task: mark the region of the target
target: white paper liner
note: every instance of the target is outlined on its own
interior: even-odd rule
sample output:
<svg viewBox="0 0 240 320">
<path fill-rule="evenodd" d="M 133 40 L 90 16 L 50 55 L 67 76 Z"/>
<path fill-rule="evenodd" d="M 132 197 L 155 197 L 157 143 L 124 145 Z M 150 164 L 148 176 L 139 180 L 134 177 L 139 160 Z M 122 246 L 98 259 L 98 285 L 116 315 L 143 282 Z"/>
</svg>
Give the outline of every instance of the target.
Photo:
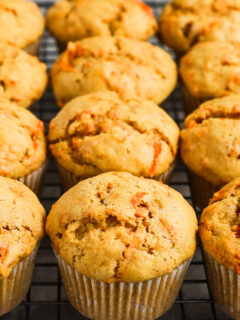
<svg viewBox="0 0 240 320">
<path fill-rule="evenodd" d="M 33 272 L 35 264 L 36 257 L 39 245 L 37 246 L 29 256 L 25 258 L 15 266 L 10 274 L 7 278 L 0 280 L 0 316 L 10 311 L 20 304 L 24 299 L 30 287 Z"/>
<path fill-rule="evenodd" d="M 58 170 L 61 181 L 63 188 L 64 193 L 66 191 L 75 185 L 79 182 L 85 179 L 86 179 L 86 177 L 82 178 L 77 176 L 64 168 L 57 163 Z M 166 184 L 168 184 L 169 183 L 174 169 L 177 161 L 175 160 L 170 166 L 168 170 L 156 177 L 153 177 L 154 180 L 161 181 Z"/>
<path fill-rule="evenodd" d="M 240 275 L 233 270 L 231 270 L 218 263 L 215 259 L 211 257 L 208 253 L 204 252 L 206 265 L 207 274 L 211 292 L 215 300 L 234 318 L 238 320 L 240 319 Z"/>
<path fill-rule="evenodd" d="M 120 282 L 108 283 L 102 282 L 88 278 L 78 272 L 64 261 L 58 253 L 54 250 L 57 258 L 63 284 L 69 300 L 76 309 L 87 318 L 98 320 L 149 320 L 156 319 L 168 310 L 174 303 L 181 287 L 185 274 L 192 259 L 186 261 L 178 267 L 171 273 L 148 281 L 132 283 Z"/>
<path fill-rule="evenodd" d="M 47 159 L 42 166 L 36 170 L 30 173 L 30 174 L 18 179 L 17 180 L 23 183 L 27 186 L 40 198 L 42 194 L 43 186 L 44 182 L 44 178 L 48 162 Z"/>
</svg>

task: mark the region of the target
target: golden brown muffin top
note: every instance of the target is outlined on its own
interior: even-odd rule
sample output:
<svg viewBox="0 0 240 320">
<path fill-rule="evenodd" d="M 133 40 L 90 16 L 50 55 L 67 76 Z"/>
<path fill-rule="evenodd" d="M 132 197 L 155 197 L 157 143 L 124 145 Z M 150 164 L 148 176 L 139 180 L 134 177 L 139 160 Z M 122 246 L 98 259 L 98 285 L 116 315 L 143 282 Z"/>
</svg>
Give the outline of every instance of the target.
<svg viewBox="0 0 240 320">
<path fill-rule="evenodd" d="M 78 96 L 99 91 L 116 91 L 122 99 L 127 99 L 138 96 L 137 97 L 153 101 L 159 103 L 165 99 L 175 87 L 177 78 L 177 73 L 176 66 L 168 53 L 158 47 L 146 42 L 124 37 L 92 37 L 74 43 L 70 42 L 67 49 L 57 60 L 53 66 L 51 73 L 54 93 L 59 105 L 62 106 L 75 97 Z"/>
<path fill-rule="evenodd" d="M 55 249 L 67 263 L 86 276 L 101 281 L 111 282 L 118 281 L 131 282 L 148 280 L 171 272 L 186 260 L 193 256 L 196 245 L 197 218 L 194 211 L 185 199 L 178 192 L 163 184 L 154 180 L 136 177 L 128 173 L 110 172 L 82 181 L 67 192 L 54 204 L 47 219 L 46 230 L 52 241 Z"/>
<path fill-rule="evenodd" d="M 199 42 L 206 41 L 217 41 L 240 42 L 240 2 L 237 0 L 173 0 L 165 7 L 160 17 L 160 35 L 162 40 L 170 47 L 174 49 L 177 53 L 182 54 L 186 52 L 194 45 Z"/>
<path fill-rule="evenodd" d="M 210 200 L 210 204 L 203 212 L 201 217 L 199 230 L 202 243 L 205 251 L 221 264 L 230 269 L 234 270 L 240 275 L 240 178 L 236 178 L 236 179 L 222 188 L 221 190 L 214 194 L 214 197 Z"/>
<path fill-rule="evenodd" d="M 189 169 L 217 186 L 222 186 L 240 175 L 240 95 L 232 95 L 208 101 L 203 104 L 185 119 L 185 127 L 181 134 L 181 154 L 184 161 Z"/>
<path fill-rule="evenodd" d="M 44 231 L 45 211 L 35 195 L 30 189 L 23 184 L 15 180 L 7 178 L 0 177 L 0 258 L 0 279 L 8 277 L 13 268 L 24 258 L 30 255 L 35 248 L 40 239 L 44 236 Z"/>
<path fill-rule="evenodd" d="M 12 178 L 18 178 L 23 177 L 28 174 L 37 169 L 42 165 L 46 158 L 46 140 L 44 134 L 44 124 L 39 120 L 29 111 L 7 100 L 0 98 L 0 171 L 0 175 Z"/>
<path fill-rule="evenodd" d="M 19 48 L 23 48 L 38 40 L 42 34 L 44 30 L 45 20 L 40 10 L 36 4 L 32 1 L 20 0 L 0 0 L 0 42 L 18 47 Z"/>
<path fill-rule="evenodd" d="M 166 112 L 150 101 L 136 98 L 124 102 L 120 100 L 116 93 L 106 91 L 77 97 L 67 104 L 51 122 L 49 136 L 50 148 L 53 154 L 61 166 L 79 176 L 89 177 L 107 171 L 126 171 L 139 176 L 154 177 L 159 175 L 167 170 L 174 160 L 178 149 L 179 130 L 175 122 L 170 118 Z"/>
<path fill-rule="evenodd" d="M 141 1 L 137 0 L 81 0 L 63 0 L 55 3 L 49 10 L 47 14 L 47 26 L 51 33 L 62 42 L 75 41 L 88 37 L 97 36 L 125 36 L 135 38 L 141 40 L 146 40 L 156 32 L 157 24 L 153 14 L 152 9 Z"/>
<path fill-rule="evenodd" d="M 28 54 L 24 51 L 17 48 L 0 43 L 0 98 L 6 98 L 16 103 L 21 106 L 26 108 L 28 107 L 41 97 L 46 87 L 48 79 L 47 80 L 46 65 L 40 62 L 37 58 L 32 56 Z"/>
<path fill-rule="evenodd" d="M 191 95 L 198 98 L 202 98 L 206 100 L 240 92 L 240 43 L 214 42 L 202 42 L 193 47 L 181 60 L 180 67 L 180 73 L 184 84 Z"/>
</svg>

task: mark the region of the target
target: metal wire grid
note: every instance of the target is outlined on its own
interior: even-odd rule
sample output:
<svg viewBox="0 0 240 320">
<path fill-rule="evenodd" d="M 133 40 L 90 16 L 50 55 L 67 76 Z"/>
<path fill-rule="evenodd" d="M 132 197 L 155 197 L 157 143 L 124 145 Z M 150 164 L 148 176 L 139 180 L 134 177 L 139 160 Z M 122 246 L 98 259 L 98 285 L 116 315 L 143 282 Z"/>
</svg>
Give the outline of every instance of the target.
<svg viewBox="0 0 240 320">
<path fill-rule="evenodd" d="M 30 290 L 24 302 L 12 312 L 2 317 L 3 320 L 40 320 L 44 319 L 49 320 L 73 320 L 86 319 L 73 309 L 67 300 L 60 278 L 55 258 L 47 238 L 42 241 L 37 260 L 35 273 Z M 204 266 L 201 247 L 198 245 L 197 250 L 185 279 L 177 301 L 168 313 L 161 317 L 162 320 L 231 320 L 220 307 L 214 303 L 209 293 Z M 43 197 L 42 201 L 48 213 L 51 206 L 59 197 L 61 193 L 59 180 L 54 162 L 51 160 L 47 173 Z M 46 126 L 59 110 L 54 100 L 51 88 L 48 88 L 42 99 L 35 105 L 33 111 L 39 118 L 45 122 Z M 193 205 L 190 192 L 186 170 L 183 164 L 180 161 L 172 177 L 171 186 L 181 192 L 188 201 Z M 162 105 L 182 128 L 184 118 L 184 113 L 182 109 L 180 92 L 177 88 L 169 99 Z M 57 53 L 55 42 L 46 31 L 41 43 L 40 54 L 40 59 L 47 64 L 48 70 L 56 59 Z M 154 0 L 145 2 L 153 8 L 157 18 L 162 8 L 166 4 L 166 0 Z M 37 2 L 44 12 L 53 4 L 54 0 L 37 0 Z M 157 37 L 150 41 L 158 45 Z"/>
</svg>

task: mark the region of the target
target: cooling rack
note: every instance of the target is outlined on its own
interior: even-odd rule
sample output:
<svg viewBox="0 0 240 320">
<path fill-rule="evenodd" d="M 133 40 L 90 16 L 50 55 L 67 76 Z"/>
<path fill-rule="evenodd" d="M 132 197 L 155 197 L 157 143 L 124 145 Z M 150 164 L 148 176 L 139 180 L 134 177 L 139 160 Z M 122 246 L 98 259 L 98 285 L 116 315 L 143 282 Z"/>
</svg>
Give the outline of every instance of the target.
<svg viewBox="0 0 240 320">
<path fill-rule="evenodd" d="M 68 302 L 61 283 L 55 258 L 47 238 L 42 241 L 37 260 L 36 267 L 31 288 L 24 302 L 12 312 L 2 317 L 3 320 L 87 320 L 77 312 Z M 209 292 L 202 255 L 201 247 L 198 245 L 197 250 L 185 279 L 181 290 L 176 302 L 169 312 L 159 319 L 163 320 L 230 320 L 223 310 L 214 302 Z M 42 202 L 48 213 L 51 206 L 60 196 L 61 192 L 59 180 L 54 162 L 51 160 L 47 172 Z M 34 107 L 33 111 L 45 124 L 47 129 L 49 122 L 59 110 L 54 100 L 51 89 L 52 88 L 48 88 L 43 97 Z M 171 186 L 182 193 L 185 198 L 193 205 L 190 192 L 186 170 L 180 159 L 172 178 Z M 184 114 L 181 103 L 181 97 L 178 87 L 168 100 L 162 105 L 169 115 L 173 117 L 180 127 L 182 127 L 184 118 Z M 49 70 L 57 55 L 57 51 L 55 42 L 46 31 L 41 42 L 40 53 L 40 59 L 47 64 Z M 157 18 L 162 8 L 168 1 L 160 0 L 145 1 L 154 9 Z M 40 0 L 36 1 L 44 13 L 53 4 L 53 0 Z M 150 42 L 159 45 L 157 38 L 153 38 Z"/>
</svg>

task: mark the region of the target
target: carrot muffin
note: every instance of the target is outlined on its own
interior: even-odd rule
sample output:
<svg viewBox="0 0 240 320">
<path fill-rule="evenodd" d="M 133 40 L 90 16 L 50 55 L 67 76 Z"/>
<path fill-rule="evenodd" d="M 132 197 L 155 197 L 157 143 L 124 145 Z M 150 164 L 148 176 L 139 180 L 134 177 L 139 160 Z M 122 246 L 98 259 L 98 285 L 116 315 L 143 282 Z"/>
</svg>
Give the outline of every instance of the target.
<svg viewBox="0 0 240 320">
<path fill-rule="evenodd" d="M 7 100 L 0 98 L 0 155 L 1 153 L 0 162 L 0 175 L 3 176 L 20 180 L 30 187 L 34 191 L 38 193 L 40 189 L 44 171 L 45 171 L 46 153 L 46 140 L 44 134 L 44 124 L 39 120 L 29 111 Z"/>
<path fill-rule="evenodd" d="M 163 42 L 175 51 L 179 55 L 186 53 L 192 46 L 199 42 L 206 41 L 217 41 L 240 42 L 240 5 L 239 1 L 229 0 L 172 0 L 164 9 L 160 17 L 160 36 Z"/>
<path fill-rule="evenodd" d="M 240 271 L 240 217 L 239 213 L 240 195 L 240 178 L 236 178 L 236 179 L 217 192 L 211 200 L 209 205 L 203 212 L 200 223 L 200 236 L 204 248 L 208 277 L 212 294 L 219 304 L 235 319 L 239 319 L 240 315 L 240 297 L 239 293 Z"/>
<path fill-rule="evenodd" d="M 126 171 L 138 176 L 143 176 L 168 181 L 172 172 L 178 147 L 179 129 L 174 121 L 170 118 L 166 112 L 150 101 L 137 98 L 124 101 L 120 100 L 116 93 L 106 91 L 77 97 L 67 104 L 50 123 L 49 140 L 50 148 L 57 161 L 63 184 L 66 190 L 81 180 L 108 171 Z"/>
<path fill-rule="evenodd" d="M 240 95 L 232 95 L 208 101 L 203 104 L 191 114 L 186 119 L 184 124 L 185 128 L 181 133 L 181 154 L 184 161 L 190 171 L 191 184 L 193 196 L 195 200 L 201 207 L 205 207 L 216 189 L 229 182 L 240 175 Z"/>
<path fill-rule="evenodd" d="M 58 261 L 63 281 L 68 297 L 75 308 L 89 318 L 102 320 L 106 319 L 133 320 L 142 319 L 149 320 L 157 318 L 171 307 L 178 293 L 187 268 L 195 250 L 196 244 L 197 219 L 194 211 L 183 197 L 176 191 L 157 181 L 133 176 L 128 173 L 110 172 L 82 181 L 63 195 L 54 205 L 47 219 L 46 230 L 52 241 Z M 82 303 L 82 299 L 88 303 Z"/>
<path fill-rule="evenodd" d="M 36 4 L 32 1 L 20 0 L 1 0 L 0 5 L 0 33 L 1 35 L 0 42 L 17 47 L 23 49 L 32 54 L 37 54 L 38 48 L 39 39 L 43 33 L 44 30 L 45 20 L 40 10 Z"/>
<path fill-rule="evenodd" d="M 35 195 L 24 185 L 16 180 L 0 177 L 0 266 L 0 315 L 7 313 L 17 306 L 25 297 L 29 289 L 35 262 L 38 244 L 41 239 L 44 235 L 44 229 L 45 211 Z"/>
<path fill-rule="evenodd" d="M 56 98 L 59 105 L 62 106 L 75 97 L 81 95 L 99 91 L 114 91 L 118 93 L 122 99 L 128 99 L 136 96 L 140 98 L 151 100 L 157 103 L 162 102 L 170 93 L 174 89 L 177 79 L 177 73 L 176 66 L 169 54 L 158 47 L 154 46 L 149 43 L 124 37 L 93 37 L 74 43 L 70 42 L 67 49 L 57 60 L 53 66 L 51 73 L 53 89 Z"/>
<path fill-rule="evenodd" d="M 46 70 L 46 65 L 42 63 L 36 58 L 17 48 L 0 43 L 0 98 L 6 98 L 13 102 L 15 102 L 19 105 L 26 108 L 32 105 L 36 101 L 40 98 L 45 90 L 48 80 Z"/>
<path fill-rule="evenodd" d="M 125 36 L 135 38 L 141 40 L 146 40 L 154 34 L 157 29 L 157 24 L 153 14 L 152 9 L 141 1 L 137 0 L 90 0 L 62 0 L 55 3 L 49 10 L 47 14 L 47 26 L 49 30 L 57 39 L 60 43 L 60 47 L 62 48 L 66 47 L 67 42 L 80 40 L 87 37 L 100 36 Z"/>
<path fill-rule="evenodd" d="M 205 42 L 198 44 L 189 51 L 189 53 L 182 58 L 180 66 L 180 74 L 181 76 L 185 107 L 187 114 L 191 112 L 199 106 L 204 101 L 232 94 L 240 94 L 240 43 L 214 42 Z"/>
</svg>

